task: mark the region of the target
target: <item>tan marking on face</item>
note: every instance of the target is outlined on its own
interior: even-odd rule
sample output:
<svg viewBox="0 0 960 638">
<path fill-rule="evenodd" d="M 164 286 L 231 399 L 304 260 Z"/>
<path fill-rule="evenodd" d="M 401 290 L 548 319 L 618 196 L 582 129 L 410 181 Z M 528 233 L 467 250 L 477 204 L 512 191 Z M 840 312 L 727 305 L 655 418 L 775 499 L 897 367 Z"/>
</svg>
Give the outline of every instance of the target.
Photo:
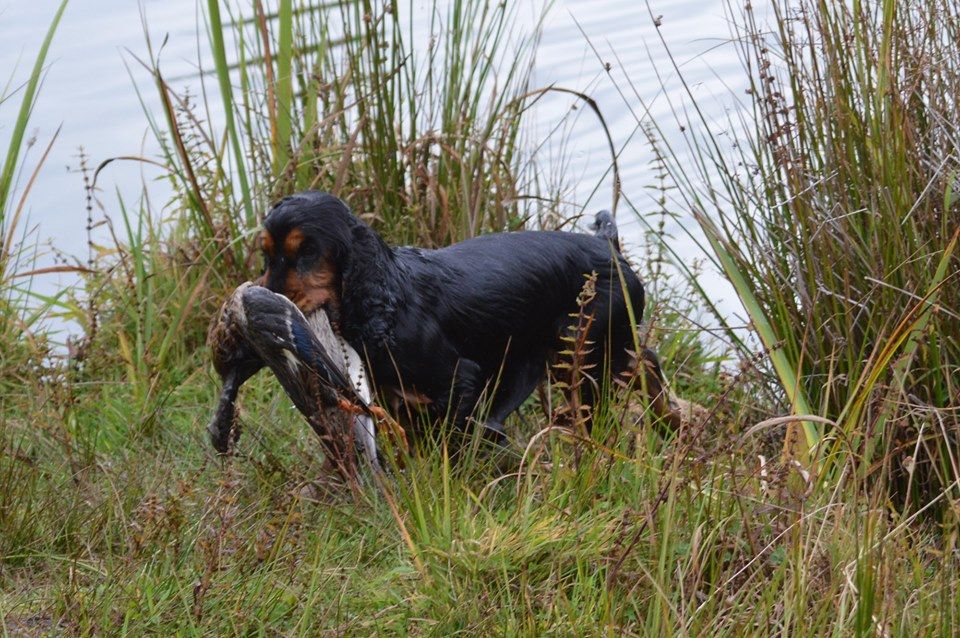
<svg viewBox="0 0 960 638">
<path fill-rule="evenodd" d="M 302 231 L 298 228 L 293 228 L 286 236 L 284 240 L 284 252 L 287 258 L 291 260 L 295 259 L 302 243 L 304 241 L 305 237 Z"/>
<path fill-rule="evenodd" d="M 261 247 L 264 252 L 269 256 L 267 257 L 273 258 L 274 254 L 275 247 L 273 237 L 266 229 L 261 232 Z"/>
<path fill-rule="evenodd" d="M 322 306 L 330 304 L 334 310 L 338 310 L 340 305 L 339 284 L 339 275 L 330 260 L 323 260 L 317 266 L 307 273 L 302 275 L 292 268 L 287 272 L 283 294 L 293 301 L 306 316 Z"/>
</svg>

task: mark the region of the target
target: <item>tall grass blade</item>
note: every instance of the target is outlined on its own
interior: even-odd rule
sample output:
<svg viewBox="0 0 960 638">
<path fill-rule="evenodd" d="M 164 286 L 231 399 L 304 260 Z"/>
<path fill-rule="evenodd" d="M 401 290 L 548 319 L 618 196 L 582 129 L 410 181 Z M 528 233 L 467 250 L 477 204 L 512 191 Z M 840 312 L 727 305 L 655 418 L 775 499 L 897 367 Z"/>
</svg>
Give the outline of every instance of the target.
<svg viewBox="0 0 960 638">
<path fill-rule="evenodd" d="M 280 0 L 278 20 L 279 38 L 277 56 L 276 92 L 277 102 L 277 124 L 278 144 L 276 149 L 275 166 L 275 172 L 278 174 L 289 158 L 289 145 L 292 141 L 292 132 L 291 119 L 293 111 L 293 75 L 292 71 L 293 53 L 293 23 L 292 0 Z"/>
<path fill-rule="evenodd" d="M 223 105 L 227 134 L 233 152 L 236 172 L 247 225 L 254 223 L 255 215 L 242 143 L 235 121 L 233 93 L 229 66 L 227 62 L 224 38 L 224 28 L 221 18 L 219 0 L 208 0 L 208 10 L 211 47 Z"/>
<path fill-rule="evenodd" d="M 743 306 L 747 312 L 755 330 L 768 354 L 780 381 L 781 386 L 791 403 L 794 414 L 802 415 L 815 414 L 803 391 L 796 367 L 792 364 L 783 351 L 782 344 L 771 323 L 754 293 L 749 281 L 722 240 L 722 234 L 713 222 L 701 213 L 696 212 L 695 216 L 705 232 L 707 239 L 725 274 L 734 287 Z M 818 444 L 822 435 L 817 425 L 810 421 L 801 421 L 808 453 Z"/>
<path fill-rule="evenodd" d="M 16 172 L 25 130 L 30 117 L 43 69 L 43 65 L 62 16 L 68 4 L 68 0 L 62 0 L 48 28 L 25 88 L 19 111 L 13 127 L 10 141 L 0 177 L 0 236 L 2 233 L 9 195 L 12 187 Z"/>
</svg>

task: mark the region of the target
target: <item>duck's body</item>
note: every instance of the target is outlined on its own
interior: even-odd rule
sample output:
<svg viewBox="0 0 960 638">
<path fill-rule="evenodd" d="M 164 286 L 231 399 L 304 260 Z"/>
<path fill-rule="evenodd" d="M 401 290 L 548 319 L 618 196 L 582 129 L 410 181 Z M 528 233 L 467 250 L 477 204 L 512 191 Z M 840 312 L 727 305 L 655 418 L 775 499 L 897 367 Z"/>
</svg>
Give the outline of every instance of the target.
<svg viewBox="0 0 960 638">
<path fill-rule="evenodd" d="M 312 428 L 321 438 L 329 459 L 341 473 L 354 475 L 354 446 L 374 468 L 378 468 L 374 423 L 369 413 L 370 388 L 360 357 L 346 342 L 335 334 L 324 311 L 316 311 L 307 319 L 289 299 L 256 285 L 244 283 L 224 302 L 207 335 L 214 366 L 223 381 L 223 387 L 216 412 L 208 427 L 214 448 L 225 454 L 237 436 L 235 403 L 240 386 L 263 367 L 269 367 Z"/>
</svg>

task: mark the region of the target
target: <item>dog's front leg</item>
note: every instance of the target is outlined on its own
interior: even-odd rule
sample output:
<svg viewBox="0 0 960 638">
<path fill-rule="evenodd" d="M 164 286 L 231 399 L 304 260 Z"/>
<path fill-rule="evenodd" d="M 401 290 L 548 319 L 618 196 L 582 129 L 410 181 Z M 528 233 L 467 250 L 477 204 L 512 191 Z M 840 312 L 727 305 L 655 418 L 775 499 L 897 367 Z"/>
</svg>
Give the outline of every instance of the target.
<svg viewBox="0 0 960 638">
<path fill-rule="evenodd" d="M 427 394 L 431 402 L 431 406 L 434 416 L 439 419 L 447 419 L 456 431 L 466 432 L 468 422 L 475 411 L 484 387 L 484 380 L 481 367 L 477 362 L 459 355 L 455 348 L 445 339 L 434 339 L 430 345 L 432 364 L 428 367 L 422 367 L 416 371 L 416 387 Z"/>
<path fill-rule="evenodd" d="M 482 378 L 480 366 L 475 362 L 469 359 L 457 357 L 453 363 L 451 377 L 444 394 L 435 402 L 439 417 L 448 418 L 456 429 L 462 431 L 466 429 L 467 422 L 477 406 L 482 385 Z"/>
<path fill-rule="evenodd" d="M 406 339 L 397 344 L 390 356 L 375 369 L 394 366 L 398 386 L 405 391 L 424 398 L 433 419 L 448 420 L 454 430 L 462 433 L 467 431 L 471 417 L 476 410 L 487 381 L 481 366 L 475 361 L 461 355 L 453 341 L 447 337 L 435 320 L 418 315 L 419 322 L 414 330 L 411 326 L 399 333 L 408 335 Z M 499 440 L 499 428 L 494 427 L 491 432 L 497 436 L 486 436 Z"/>
<path fill-rule="evenodd" d="M 457 373 L 453 381 L 451 395 L 452 401 L 447 412 L 451 415 L 453 424 L 459 431 L 466 432 L 468 424 L 471 420 L 482 428 L 481 433 L 484 439 L 501 445 L 506 443 L 506 433 L 501 418 L 492 412 L 486 416 L 485 420 L 480 421 L 476 413 L 479 407 L 482 392 L 486 386 L 486 382 L 479 364 L 469 359 L 460 358 L 457 363 Z"/>
</svg>

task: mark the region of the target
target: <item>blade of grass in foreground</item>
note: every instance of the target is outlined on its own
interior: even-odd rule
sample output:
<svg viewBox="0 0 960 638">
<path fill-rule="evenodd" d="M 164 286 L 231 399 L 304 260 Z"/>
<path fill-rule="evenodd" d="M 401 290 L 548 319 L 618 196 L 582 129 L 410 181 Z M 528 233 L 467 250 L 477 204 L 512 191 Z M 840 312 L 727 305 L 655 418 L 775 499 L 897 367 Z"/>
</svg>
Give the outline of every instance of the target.
<svg viewBox="0 0 960 638">
<path fill-rule="evenodd" d="M 720 235 L 712 221 L 702 214 L 696 214 L 698 220 L 727 277 L 736 290 L 741 302 L 749 315 L 756 331 L 769 355 L 780 382 L 793 408 L 794 414 L 815 414 L 801 388 L 797 372 L 791 365 L 778 343 L 778 339 L 760 304 L 743 274 L 738 267 L 736 261 L 720 240 Z M 802 421 L 802 425 L 808 452 L 816 446 L 821 436 L 818 426 L 811 421 Z"/>
<path fill-rule="evenodd" d="M 247 224 L 251 224 L 254 218 L 253 207 L 243 154 L 234 118 L 232 91 L 230 80 L 230 71 L 226 58 L 223 34 L 223 29 L 218 0 L 208 0 L 210 27 L 211 45 L 224 108 L 224 115 L 228 134 L 235 158 L 236 164 L 236 172 L 239 180 L 245 215 Z"/>
<path fill-rule="evenodd" d="M 6 158 L 0 177 L 0 228 L 2 228 L 5 217 L 6 205 L 16 169 L 26 127 L 30 116 L 46 57 L 54 35 L 67 5 L 69 0 L 62 0 L 47 31 L 29 78 L 18 115 L 14 125 Z"/>
<path fill-rule="evenodd" d="M 288 145 L 291 141 L 291 115 L 293 95 L 292 82 L 293 33 L 292 27 L 293 21 L 291 0 L 281 0 L 279 11 L 279 38 L 277 58 L 277 84 L 276 89 L 277 105 L 277 123 L 278 141 L 275 160 L 275 172 L 279 173 L 280 168 L 284 165 L 288 157 L 289 149 Z"/>
</svg>

